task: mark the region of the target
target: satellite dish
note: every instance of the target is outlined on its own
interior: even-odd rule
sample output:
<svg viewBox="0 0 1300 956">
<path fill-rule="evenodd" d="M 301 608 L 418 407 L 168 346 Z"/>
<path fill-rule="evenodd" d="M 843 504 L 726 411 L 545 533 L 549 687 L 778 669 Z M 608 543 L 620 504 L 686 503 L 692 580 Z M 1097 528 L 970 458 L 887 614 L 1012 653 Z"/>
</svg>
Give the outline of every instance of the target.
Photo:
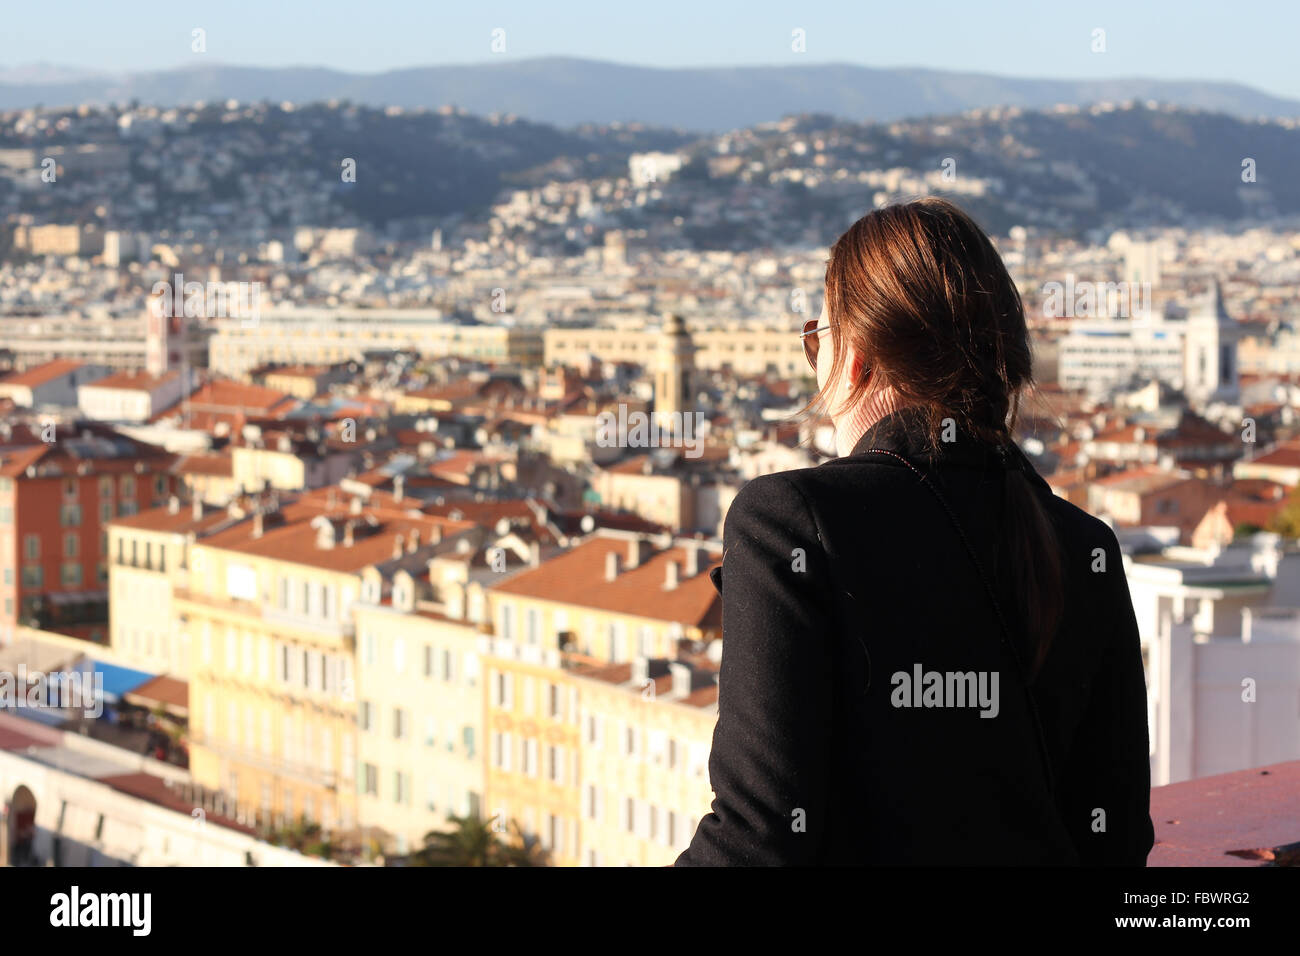
<svg viewBox="0 0 1300 956">
<path fill-rule="evenodd" d="M 591 533 L 595 527 L 594 517 L 589 514 L 583 516 L 580 523 L 580 527 L 583 533 Z"/>
</svg>

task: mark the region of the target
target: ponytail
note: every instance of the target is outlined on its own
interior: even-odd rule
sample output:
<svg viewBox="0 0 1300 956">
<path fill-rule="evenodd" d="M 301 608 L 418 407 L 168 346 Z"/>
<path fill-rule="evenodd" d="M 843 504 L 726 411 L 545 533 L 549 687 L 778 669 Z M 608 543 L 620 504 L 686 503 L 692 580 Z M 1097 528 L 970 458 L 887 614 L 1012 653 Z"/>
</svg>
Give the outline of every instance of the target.
<svg viewBox="0 0 1300 956">
<path fill-rule="evenodd" d="M 1063 613 L 1064 593 L 1061 550 L 1055 527 L 1024 472 L 1013 465 L 1005 474 L 1004 512 L 1007 529 L 1005 538 L 1011 587 L 1017 598 L 1022 623 L 1027 636 L 1031 655 L 1027 678 L 1032 683 L 1043 665 Z"/>
</svg>

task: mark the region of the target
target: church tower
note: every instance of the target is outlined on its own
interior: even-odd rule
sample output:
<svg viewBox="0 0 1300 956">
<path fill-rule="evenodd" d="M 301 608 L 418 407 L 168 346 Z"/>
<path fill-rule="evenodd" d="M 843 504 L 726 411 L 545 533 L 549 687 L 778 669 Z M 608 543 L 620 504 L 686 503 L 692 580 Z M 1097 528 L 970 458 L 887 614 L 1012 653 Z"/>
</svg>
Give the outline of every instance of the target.
<svg viewBox="0 0 1300 956">
<path fill-rule="evenodd" d="M 1218 281 L 1212 280 L 1208 293 L 1198 299 L 1188 310 L 1184 343 L 1184 392 L 1191 404 L 1202 405 L 1214 402 L 1235 403 L 1240 399 L 1237 359 L 1237 345 L 1240 335 L 1240 326 L 1226 313 Z"/>
<path fill-rule="evenodd" d="M 691 381 L 694 370 L 694 343 L 680 315 L 670 313 L 664 316 L 660 339 L 657 345 L 654 385 L 655 418 L 664 418 L 662 426 L 666 426 L 674 414 L 688 412 L 693 402 Z"/>
</svg>

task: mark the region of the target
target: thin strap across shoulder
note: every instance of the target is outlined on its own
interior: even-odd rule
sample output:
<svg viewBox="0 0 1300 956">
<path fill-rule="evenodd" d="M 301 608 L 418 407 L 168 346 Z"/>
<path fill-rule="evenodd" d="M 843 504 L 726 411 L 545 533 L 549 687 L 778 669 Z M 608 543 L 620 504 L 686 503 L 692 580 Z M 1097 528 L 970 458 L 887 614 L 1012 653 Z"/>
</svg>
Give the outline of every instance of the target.
<svg viewBox="0 0 1300 956">
<path fill-rule="evenodd" d="M 1024 666 L 990 582 L 954 511 L 934 483 L 907 458 L 891 450 L 878 448 L 866 449 L 865 454 L 883 454 L 896 459 L 912 470 L 934 495 L 949 517 L 975 567 L 996 614 L 1002 633 L 1002 638 L 1010 653 L 1025 689 L 1028 705 L 1034 722 L 1041 760 L 1049 792 L 1055 797 L 1056 793 L 1054 777 L 1040 715 L 1028 682 Z"/>
</svg>

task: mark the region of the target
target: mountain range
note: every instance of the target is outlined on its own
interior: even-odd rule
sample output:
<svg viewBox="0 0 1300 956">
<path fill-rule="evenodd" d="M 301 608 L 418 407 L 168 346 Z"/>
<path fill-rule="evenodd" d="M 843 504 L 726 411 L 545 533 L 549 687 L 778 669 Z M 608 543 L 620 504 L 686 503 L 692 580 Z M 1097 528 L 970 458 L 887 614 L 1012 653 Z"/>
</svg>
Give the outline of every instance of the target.
<svg viewBox="0 0 1300 956">
<path fill-rule="evenodd" d="M 0 109 L 138 102 L 164 106 L 228 100 L 304 103 L 344 99 L 361 105 L 436 108 L 450 103 L 475 114 L 505 113 L 566 128 L 586 123 L 638 123 L 708 133 L 755 125 L 802 113 L 829 114 L 848 121 L 888 121 L 998 106 L 1045 108 L 1060 104 L 1085 105 L 1100 102 L 1148 101 L 1248 118 L 1300 117 L 1300 102 L 1230 82 L 1128 78 L 1096 80 L 1035 79 L 913 68 L 877 68 L 845 64 L 693 68 L 654 68 L 567 57 L 550 57 L 472 64 L 420 67 L 366 75 L 313 67 L 261 68 L 215 64 L 148 72 L 100 74 L 46 64 L 0 69 Z"/>
</svg>

